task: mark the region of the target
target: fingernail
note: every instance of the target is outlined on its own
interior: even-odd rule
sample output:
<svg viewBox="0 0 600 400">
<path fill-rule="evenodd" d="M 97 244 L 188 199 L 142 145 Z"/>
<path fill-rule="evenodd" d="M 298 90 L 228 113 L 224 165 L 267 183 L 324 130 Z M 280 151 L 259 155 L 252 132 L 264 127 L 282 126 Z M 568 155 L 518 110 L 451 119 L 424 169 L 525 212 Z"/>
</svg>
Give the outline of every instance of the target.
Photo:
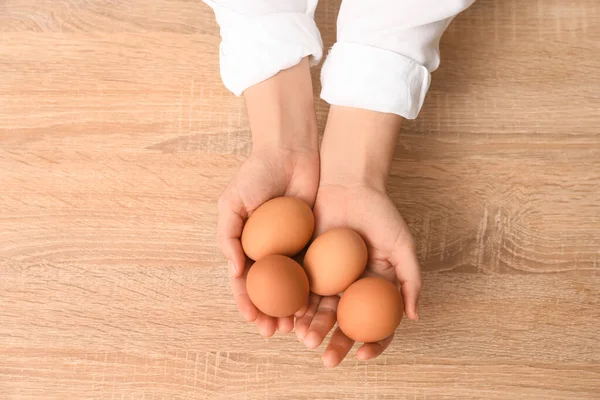
<svg viewBox="0 0 600 400">
<path fill-rule="evenodd" d="M 234 263 L 230 260 L 228 260 L 228 268 L 230 277 L 234 277 L 236 273 L 236 268 Z"/>
<path fill-rule="evenodd" d="M 304 306 L 302 308 L 297 311 L 294 315 L 296 318 L 300 318 L 301 317 L 306 313 L 307 308 L 308 307 Z"/>
<path fill-rule="evenodd" d="M 337 364 L 334 359 L 333 361 L 332 358 L 332 357 L 327 355 L 327 353 L 324 353 L 322 357 L 322 361 L 325 367 L 328 368 L 334 368 Z"/>
<path fill-rule="evenodd" d="M 320 343 L 318 335 L 313 331 L 314 332 L 309 332 L 306 336 L 304 340 L 304 344 L 310 349 L 314 349 L 318 347 Z"/>
</svg>

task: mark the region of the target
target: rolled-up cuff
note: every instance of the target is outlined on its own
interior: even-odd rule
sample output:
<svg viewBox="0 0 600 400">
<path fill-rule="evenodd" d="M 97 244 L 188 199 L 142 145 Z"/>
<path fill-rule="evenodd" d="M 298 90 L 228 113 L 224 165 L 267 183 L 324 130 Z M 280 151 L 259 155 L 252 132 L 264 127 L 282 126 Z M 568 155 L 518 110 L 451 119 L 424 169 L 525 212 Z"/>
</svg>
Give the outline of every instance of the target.
<svg viewBox="0 0 600 400">
<path fill-rule="evenodd" d="M 318 29 L 313 19 L 309 14 L 297 13 L 275 13 L 252 18 L 242 18 L 237 14 L 234 21 L 229 21 L 225 24 L 221 24 L 222 28 L 221 32 L 222 38 L 220 49 L 220 67 L 222 79 L 226 87 L 239 97 L 246 89 L 275 75 L 280 71 L 291 67 L 297 64 L 306 56 L 311 56 L 311 65 L 316 65 L 322 57 L 322 40 Z"/>
<path fill-rule="evenodd" d="M 424 66 L 403 55 L 390 51 L 370 46 L 353 43 L 336 43 L 330 52 L 323 66 L 321 76 L 322 87 L 321 98 L 330 104 L 371 110 L 380 112 L 396 114 L 408 119 L 415 119 L 419 113 L 430 84 L 430 74 Z"/>
</svg>

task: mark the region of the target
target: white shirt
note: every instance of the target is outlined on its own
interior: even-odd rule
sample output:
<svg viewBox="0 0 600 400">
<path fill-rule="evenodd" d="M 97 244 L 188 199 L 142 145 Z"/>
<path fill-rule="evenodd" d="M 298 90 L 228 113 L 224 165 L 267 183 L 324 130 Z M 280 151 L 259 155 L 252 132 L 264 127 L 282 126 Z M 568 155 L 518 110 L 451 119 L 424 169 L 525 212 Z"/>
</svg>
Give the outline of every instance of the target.
<svg viewBox="0 0 600 400">
<path fill-rule="evenodd" d="M 440 65 L 439 44 L 441 36 L 454 17 L 472 4 L 476 0 L 343 0 L 337 22 L 337 41 L 330 51 L 321 71 L 321 98 L 331 104 L 396 114 L 412 120 L 417 117 L 430 84 L 430 73 Z M 220 65 L 222 79 L 227 88 L 239 97 L 245 89 L 271 77 L 280 71 L 296 65 L 303 57 L 310 56 L 312 65 L 319 64 L 323 54 L 323 46 L 319 31 L 314 21 L 314 13 L 318 0 L 204 0 L 214 11 L 221 30 Z"/>
</svg>

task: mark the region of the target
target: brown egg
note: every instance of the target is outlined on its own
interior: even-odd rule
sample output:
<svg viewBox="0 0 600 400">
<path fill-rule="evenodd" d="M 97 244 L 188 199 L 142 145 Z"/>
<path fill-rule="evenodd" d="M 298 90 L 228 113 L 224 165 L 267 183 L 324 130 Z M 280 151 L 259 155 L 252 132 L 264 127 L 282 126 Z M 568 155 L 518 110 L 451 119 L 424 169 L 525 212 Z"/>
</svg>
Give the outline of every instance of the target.
<svg viewBox="0 0 600 400">
<path fill-rule="evenodd" d="M 275 254 L 280 254 L 292 257 L 301 251 L 308 243 L 313 233 L 314 227 L 314 216 L 309 206 L 300 199 L 292 197 L 278 197 L 265 202 L 250 215 L 244 227 L 241 238 L 242 247 L 247 256 L 254 260 L 258 260 L 268 255 Z"/>
<path fill-rule="evenodd" d="M 374 342 L 379 341 L 391 335 L 399 325 L 403 314 L 403 303 L 401 295 L 396 286 L 385 279 L 373 277 L 369 277 L 359 280 L 353 284 L 343 293 L 338 306 L 337 316 L 340 329 L 350 338 L 358 342 Z"/>
<path fill-rule="evenodd" d="M 309 291 L 309 284 L 308 279 L 302 267 L 295 261 L 283 255 L 269 255 L 254 263 L 249 270 L 246 283 L 248 295 L 253 304 L 262 312 L 272 317 L 285 317 L 293 314 L 308 303 Z"/>
<path fill-rule="evenodd" d="M 336 228 L 328 231 L 316 238 L 307 250 L 303 264 L 310 281 L 311 289 L 314 293 L 325 296 L 338 294 L 350 286 L 363 272 L 366 266 L 368 257 L 367 246 L 359 234 L 349 228 Z"/>
</svg>

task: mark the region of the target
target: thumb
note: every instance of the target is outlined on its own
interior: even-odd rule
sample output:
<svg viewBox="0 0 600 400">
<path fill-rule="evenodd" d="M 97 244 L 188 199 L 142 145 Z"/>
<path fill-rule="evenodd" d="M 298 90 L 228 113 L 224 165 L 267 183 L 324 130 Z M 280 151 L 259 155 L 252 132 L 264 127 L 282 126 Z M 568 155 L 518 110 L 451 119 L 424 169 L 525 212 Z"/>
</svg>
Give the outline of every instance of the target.
<svg viewBox="0 0 600 400">
<path fill-rule="evenodd" d="M 389 260 L 393 266 L 397 277 L 401 285 L 401 290 L 404 303 L 404 311 L 408 318 L 412 320 L 418 320 L 418 304 L 423 285 L 420 268 L 412 239 L 402 243 L 396 244 Z"/>
<path fill-rule="evenodd" d="M 298 170 L 298 167 L 294 172 L 290 181 L 287 187 L 285 195 L 298 198 L 303 201 L 312 209 L 314 206 L 318 185 L 318 175 L 314 176 L 309 170 Z"/>
<path fill-rule="evenodd" d="M 218 211 L 217 234 L 219 248 L 224 255 L 228 259 L 229 269 L 229 274 L 233 277 L 240 277 L 244 272 L 246 258 L 242 248 L 240 240 L 246 215 L 245 208 L 241 201 L 226 193 L 220 199 L 218 205 Z"/>
</svg>

